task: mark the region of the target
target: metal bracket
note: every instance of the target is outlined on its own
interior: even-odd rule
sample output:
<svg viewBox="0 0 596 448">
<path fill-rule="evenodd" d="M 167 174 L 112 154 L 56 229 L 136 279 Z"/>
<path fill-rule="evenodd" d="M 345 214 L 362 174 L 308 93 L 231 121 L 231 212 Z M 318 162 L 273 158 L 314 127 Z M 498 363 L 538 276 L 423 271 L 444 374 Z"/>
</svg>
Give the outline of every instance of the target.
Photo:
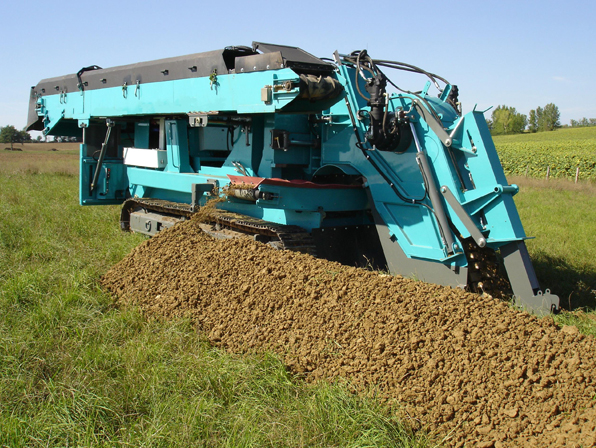
<svg viewBox="0 0 596 448">
<path fill-rule="evenodd" d="M 204 113 L 190 113 L 189 116 L 189 123 L 190 127 L 206 127 L 208 123 L 208 114 Z"/>
<path fill-rule="evenodd" d="M 492 106 L 491 106 L 486 109 L 482 111 L 480 111 L 476 110 L 477 104 L 475 104 L 475 105 L 472 112 L 475 113 L 483 114 L 487 112 L 488 111 L 494 107 Z"/>
<path fill-rule="evenodd" d="M 449 204 L 470 234 L 478 246 L 482 248 L 486 246 L 486 239 L 474 223 L 471 218 L 447 186 L 442 186 L 440 190 L 447 202 Z"/>
<path fill-rule="evenodd" d="M 470 139 L 471 148 L 463 147 L 463 136 L 460 138 L 456 137 L 456 135 L 463 127 L 462 125 L 464 121 L 463 115 L 457 122 L 456 126 L 453 128 L 449 134 L 449 138 L 451 139 L 451 149 L 456 149 L 463 152 L 467 153 L 471 155 L 477 155 L 477 148 Z"/>
<path fill-rule="evenodd" d="M 461 128 L 465 117 L 461 117 L 454 128 L 448 135 L 441 122 L 436 119 L 434 115 L 427 110 L 418 100 L 414 100 L 414 105 L 417 111 L 424 120 L 447 148 L 454 148 L 473 155 L 477 153 L 475 146 L 471 149 L 463 147 L 461 144 L 454 146 L 453 145 L 457 133 Z"/>
<path fill-rule="evenodd" d="M 261 101 L 262 101 L 266 104 L 271 104 L 272 100 L 272 86 L 270 85 L 265 85 L 261 90 Z"/>
<path fill-rule="evenodd" d="M 85 86 L 89 86 L 87 82 L 83 82 L 81 76 L 84 72 L 88 71 L 101 70 L 102 68 L 96 65 L 91 65 L 93 66 L 84 67 L 79 70 L 76 75 L 77 77 L 78 82 L 77 86 L 81 92 L 83 92 Z"/>
<path fill-rule="evenodd" d="M 501 247 L 500 250 L 511 286 L 514 294 L 515 304 L 531 312 L 541 315 L 548 314 L 559 309 L 559 297 L 550 293 L 550 290 L 540 291 L 538 281 L 524 241 L 514 241 Z"/>
<path fill-rule="evenodd" d="M 453 141 L 452 137 L 448 134 L 443 127 L 442 123 L 437 120 L 432 113 L 427 110 L 418 100 L 415 100 L 414 103 L 416 110 L 439 138 L 446 147 L 450 147 Z"/>
<path fill-rule="evenodd" d="M 94 189 L 98 180 L 99 175 L 107 149 L 112 127 L 116 124 L 111 119 L 106 119 L 107 130 L 104 142 L 101 148 L 96 169 L 95 168 L 93 179 L 90 186 L 91 193 Z"/>
<path fill-rule="evenodd" d="M 342 59 L 338 51 L 336 50 L 333 54 L 333 58 L 335 63 L 339 66 L 340 65 L 342 65 Z"/>
<path fill-rule="evenodd" d="M 211 192 L 219 188 L 219 181 L 212 179 L 208 179 L 207 183 L 195 184 L 191 184 L 191 212 L 197 211 L 199 206 L 199 201 L 203 194 Z"/>
</svg>

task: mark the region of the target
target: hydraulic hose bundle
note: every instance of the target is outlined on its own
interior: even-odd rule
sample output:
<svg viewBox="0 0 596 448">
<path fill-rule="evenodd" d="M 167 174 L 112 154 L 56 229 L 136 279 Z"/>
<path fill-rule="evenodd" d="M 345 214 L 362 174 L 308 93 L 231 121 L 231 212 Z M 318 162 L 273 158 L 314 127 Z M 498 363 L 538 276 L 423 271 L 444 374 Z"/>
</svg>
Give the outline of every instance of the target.
<svg viewBox="0 0 596 448">
<path fill-rule="evenodd" d="M 418 97 L 425 104 L 438 121 L 439 119 L 430 105 L 420 93 L 403 90 L 389 79 L 382 71 L 379 66 L 422 74 L 428 77 L 438 90 L 443 93 L 437 79 L 450 86 L 448 81 L 442 77 L 424 70 L 416 66 L 395 61 L 372 59 L 365 50 L 353 52 L 350 56 L 344 57 L 344 62 L 352 65 L 356 68 L 355 75 L 355 84 L 358 94 L 367 101 L 370 111 L 364 112 L 369 115 L 370 123 L 368 130 L 365 136 L 366 140 L 376 149 L 387 151 L 402 152 L 406 150 L 411 143 L 412 138 L 406 115 L 403 111 L 395 113 L 389 110 L 389 94 L 386 93 L 387 82 L 401 92 Z M 452 86 L 447 100 L 459 114 L 457 104 L 457 97 L 458 91 L 457 86 Z M 359 76 L 364 82 L 367 95 L 363 93 L 360 87 Z M 370 77 L 365 76 L 367 71 Z"/>
</svg>

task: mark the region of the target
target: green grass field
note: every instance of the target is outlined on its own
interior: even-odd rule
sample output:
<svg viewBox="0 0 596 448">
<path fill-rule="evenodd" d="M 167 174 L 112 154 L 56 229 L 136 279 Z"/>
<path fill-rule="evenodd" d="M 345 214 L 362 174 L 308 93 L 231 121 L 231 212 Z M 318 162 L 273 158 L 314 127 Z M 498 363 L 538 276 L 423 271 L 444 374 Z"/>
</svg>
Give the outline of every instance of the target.
<svg viewBox="0 0 596 448">
<path fill-rule="evenodd" d="M 521 178 L 510 178 L 510 182 L 520 185 L 520 193 L 514 197 L 527 235 L 535 238 L 526 242 L 542 287 L 549 288 L 560 296 L 562 305 L 568 309 L 588 308 L 593 310 L 596 306 L 596 247 L 592 243 L 596 234 L 596 186 L 589 183 L 575 184 L 569 181 L 553 180 L 541 180 Z"/>
<path fill-rule="evenodd" d="M 423 432 L 414 434 L 395 417 L 397 409 L 374 399 L 351 394 L 347 385 L 307 384 L 291 375 L 277 358 L 266 354 L 258 356 L 235 356 L 210 346 L 188 321 L 147 322 L 136 309 L 116 309 L 111 299 L 98 286 L 99 277 L 146 237 L 119 231 L 119 208 L 111 206 L 82 208 L 78 204 L 77 151 L 67 147 L 51 153 L 42 144 L 26 146 L 24 152 L 0 153 L 0 281 L 0 447 L 141 447 L 239 446 L 278 447 L 376 446 L 411 447 L 430 446 Z"/>
<path fill-rule="evenodd" d="M 0 162 L 0 284 L 0 447 L 96 446 L 272 446 L 393 446 L 406 447 L 431 446 L 424 433 L 413 433 L 395 418 L 397 409 L 367 397 L 351 395 L 345 385 L 308 385 L 288 374 L 283 364 L 273 356 L 233 356 L 212 347 L 187 321 L 147 322 L 136 309 L 117 309 L 98 285 L 99 277 L 143 240 L 143 236 L 120 232 L 118 224 L 119 208 L 112 206 L 82 208 L 78 204 L 77 148 L 71 144 L 50 152 L 51 144 L 25 145 L 23 152 L 0 152 Z M 593 308 L 596 301 L 596 249 L 590 244 L 596 231 L 596 187 L 590 184 L 516 179 L 522 189 L 516 199 L 527 233 L 537 237 L 528 243 L 541 283 L 561 295 L 563 304 Z M 596 314 L 577 310 L 555 316 L 560 324 L 575 324 L 585 333 L 596 334 Z"/>
<path fill-rule="evenodd" d="M 596 234 L 596 225 L 594 221 L 596 202 L 596 127 L 562 128 L 552 132 L 529 133 L 494 137 L 494 141 L 510 183 L 516 183 L 521 186 L 521 192 L 515 198 L 527 234 L 537 238 L 526 242 L 542 285 L 550 288 L 560 296 L 562 304 L 568 309 L 596 309 L 596 249 L 592 243 Z M 579 184 L 573 183 L 578 165 L 580 169 Z M 546 180 L 546 166 L 551 166 L 551 179 Z"/>
</svg>

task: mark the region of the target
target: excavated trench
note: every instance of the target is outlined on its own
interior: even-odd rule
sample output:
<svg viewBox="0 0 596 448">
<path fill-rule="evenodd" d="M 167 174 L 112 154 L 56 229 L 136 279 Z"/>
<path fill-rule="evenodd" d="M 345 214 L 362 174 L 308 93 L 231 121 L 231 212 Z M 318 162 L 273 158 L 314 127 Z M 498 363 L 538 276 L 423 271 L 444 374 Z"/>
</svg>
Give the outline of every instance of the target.
<svg viewBox="0 0 596 448">
<path fill-rule="evenodd" d="M 376 389 L 382 397 L 402 403 L 405 418 L 432 433 L 447 446 L 507 447 L 532 446 L 596 446 L 594 397 L 596 393 L 596 340 L 578 333 L 575 327 L 558 328 L 550 318 L 540 319 L 511 308 L 498 300 L 449 288 L 345 266 L 293 252 L 278 251 L 249 239 L 215 240 L 202 232 L 196 219 L 175 226 L 144 242 L 106 274 L 101 282 L 123 304 L 139 305 L 149 317 L 191 317 L 214 344 L 236 353 L 272 350 L 283 358 L 290 369 L 311 381 L 343 377 L 358 390 Z"/>
</svg>

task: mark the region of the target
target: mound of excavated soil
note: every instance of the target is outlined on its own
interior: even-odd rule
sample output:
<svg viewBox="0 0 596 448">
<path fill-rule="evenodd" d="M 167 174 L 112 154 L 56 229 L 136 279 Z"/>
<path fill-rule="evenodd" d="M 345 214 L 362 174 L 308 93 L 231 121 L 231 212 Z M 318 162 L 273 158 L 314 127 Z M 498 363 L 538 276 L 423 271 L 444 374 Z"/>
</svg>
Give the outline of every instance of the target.
<svg viewBox="0 0 596 448">
<path fill-rule="evenodd" d="M 540 320 L 526 313 L 518 312 L 497 300 L 448 288 L 348 267 L 288 251 L 277 251 L 248 239 L 218 241 L 201 232 L 195 220 L 174 226 L 142 244 L 106 274 L 102 283 L 125 304 L 139 305 L 149 316 L 172 317 L 189 315 L 214 343 L 234 352 L 271 350 L 279 354 L 293 371 L 303 373 L 308 380 L 345 378 L 360 390 L 376 386 L 383 397 L 398 400 L 412 419 L 440 437 L 450 435 L 445 445 L 489 447 L 514 446 L 594 446 L 596 442 L 594 397 L 596 392 L 596 340 L 579 334 L 575 327 L 558 328 L 549 318 Z"/>
</svg>

